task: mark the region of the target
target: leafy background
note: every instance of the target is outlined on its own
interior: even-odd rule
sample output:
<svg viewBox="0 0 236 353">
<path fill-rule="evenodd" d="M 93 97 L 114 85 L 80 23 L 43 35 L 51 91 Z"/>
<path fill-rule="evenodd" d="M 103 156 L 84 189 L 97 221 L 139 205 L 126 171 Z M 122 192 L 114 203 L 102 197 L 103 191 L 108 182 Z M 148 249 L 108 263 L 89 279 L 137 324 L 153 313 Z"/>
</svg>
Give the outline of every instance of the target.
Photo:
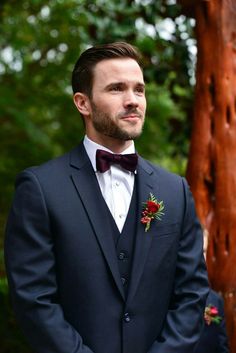
<svg viewBox="0 0 236 353">
<path fill-rule="evenodd" d="M 70 82 L 73 66 L 81 51 L 94 44 L 119 40 L 126 41 L 137 46 L 143 54 L 144 72 L 147 88 L 148 109 L 144 133 L 136 143 L 139 154 L 175 172 L 184 175 L 187 158 L 191 125 L 194 79 L 194 56 L 195 50 L 194 21 L 183 16 L 180 7 L 172 0 L 108 0 L 43 0 L 1 0 L 0 9 L 0 139 L 1 143 L 0 162 L 0 303 L 1 310 L 0 323 L 1 353 L 26 353 L 31 352 L 24 340 L 15 321 L 10 307 L 3 261 L 3 237 L 6 219 L 12 198 L 15 177 L 20 170 L 32 165 L 36 165 L 67 151 L 76 145 L 82 138 L 84 133 L 82 121 L 73 103 Z"/>
</svg>

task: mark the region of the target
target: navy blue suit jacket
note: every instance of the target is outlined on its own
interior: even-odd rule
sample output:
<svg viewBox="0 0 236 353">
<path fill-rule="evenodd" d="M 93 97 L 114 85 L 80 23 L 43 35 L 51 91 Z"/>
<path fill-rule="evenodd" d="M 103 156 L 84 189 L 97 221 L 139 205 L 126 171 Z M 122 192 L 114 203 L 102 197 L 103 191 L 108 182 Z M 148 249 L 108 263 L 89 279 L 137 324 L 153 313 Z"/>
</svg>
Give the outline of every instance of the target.
<svg viewBox="0 0 236 353">
<path fill-rule="evenodd" d="M 223 298 L 213 290 L 210 290 L 207 300 L 206 305 L 211 304 L 218 308 L 219 314 L 222 318 L 222 321 L 218 324 L 212 322 L 209 326 L 205 322 L 204 328 L 202 333 L 198 344 L 194 352 L 195 353 L 229 353 L 228 340 L 226 330 L 224 312 L 224 305 Z"/>
<path fill-rule="evenodd" d="M 30 168 L 21 173 L 17 179 L 15 196 L 7 225 L 5 247 L 6 265 L 15 312 L 28 339 L 36 352 L 44 353 L 191 353 L 198 338 L 203 322 L 203 314 L 208 288 L 208 284 L 205 264 L 202 254 L 202 236 L 200 224 L 196 218 L 192 196 L 184 179 L 155 166 L 139 157 L 137 173 L 137 185 L 139 205 L 138 215 L 132 215 L 137 218 L 137 230 L 129 291 L 126 299 L 119 271 L 114 243 L 109 222 L 101 206 L 104 201 L 94 172 L 82 143 L 71 152 L 39 167 Z M 144 225 L 140 223 L 143 202 L 147 201 L 150 192 L 165 203 L 165 214 L 160 221 L 153 221 L 150 230 L 145 233 Z"/>
</svg>

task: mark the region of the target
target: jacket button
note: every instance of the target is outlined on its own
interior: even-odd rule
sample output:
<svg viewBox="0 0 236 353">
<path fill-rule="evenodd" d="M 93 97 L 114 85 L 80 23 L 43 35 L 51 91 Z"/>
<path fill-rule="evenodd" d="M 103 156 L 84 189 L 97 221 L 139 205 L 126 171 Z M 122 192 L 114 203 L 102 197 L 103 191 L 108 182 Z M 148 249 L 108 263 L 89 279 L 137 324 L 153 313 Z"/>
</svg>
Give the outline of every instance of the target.
<svg viewBox="0 0 236 353">
<path fill-rule="evenodd" d="M 124 315 L 124 321 L 127 323 L 131 321 L 131 319 L 129 315 L 130 314 L 126 312 Z"/>
<path fill-rule="evenodd" d="M 125 253 L 124 252 L 120 252 L 118 256 L 118 257 L 120 260 L 124 260 L 125 258 Z"/>
</svg>

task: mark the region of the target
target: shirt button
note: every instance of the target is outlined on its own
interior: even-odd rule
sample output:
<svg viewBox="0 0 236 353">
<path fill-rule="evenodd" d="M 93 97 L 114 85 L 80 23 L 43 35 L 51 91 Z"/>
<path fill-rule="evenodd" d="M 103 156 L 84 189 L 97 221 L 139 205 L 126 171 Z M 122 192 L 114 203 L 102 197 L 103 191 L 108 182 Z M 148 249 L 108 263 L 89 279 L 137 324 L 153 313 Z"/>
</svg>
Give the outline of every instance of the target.
<svg viewBox="0 0 236 353">
<path fill-rule="evenodd" d="M 121 184 L 117 181 L 115 184 L 117 187 Z"/>
<path fill-rule="evenodd" d="M 131 321 L 131 319 L 129 313 L 126 312 L 124 315 L 124 321 L 127 323 Z"/>
<path fill-rule="evenodd" d="M 124 252 L 120 252 L 118 256 L 118 257 L 120 260 L 124 260 L 125 258 L 125 253 Z"/>
</svg>

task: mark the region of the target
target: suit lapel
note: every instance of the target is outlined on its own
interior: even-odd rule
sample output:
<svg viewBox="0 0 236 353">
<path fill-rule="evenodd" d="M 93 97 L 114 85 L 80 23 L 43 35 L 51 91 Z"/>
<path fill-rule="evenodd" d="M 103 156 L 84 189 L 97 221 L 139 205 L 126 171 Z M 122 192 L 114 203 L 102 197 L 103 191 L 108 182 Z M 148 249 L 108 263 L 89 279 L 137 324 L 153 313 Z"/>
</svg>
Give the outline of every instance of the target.
<svg viewBox="0 0 236 353">
<path fill-rule="evenodd" d="M 70 164 L 73 167 L 71 176 L 80 198 L 87 212 L 88 217 L 92 225 L 95 234 L 100 245 L 108 265 L 110 269 L 116 284 L 123 299 L 125 299 L 124 291 L 120 277 L 114 241 L 109 230 L 110 230 L 110 224 L 108 220 L 107 215 L 104 211 L 104 207 L 100 207 L 98 206 L 105 202 L 102 196 L 97 179 L 89 159 L 82 143 L 71 152 Z"/>
<path fill-rule="evenodd" d="M 147 162 L 139 157 L 139 162 L 137 174 L 138 203 L 137 226 L 136 242 L 134 252 L 133 262 L 131 276 L 131 281 L 128 294 L 127 302 L 130 302 L 134 296 L 138 286 L 144 267 L 146 260 L 150 247 L 152 239 L 151 233 L 151 229 L 147 232 L 145 232 L 145 226 L 141 222 L 141 217 L 143 205 L 143 202 L 146 202 L 152 192 L 153 193 L 158 192 L 158 187 L 154 183 L 154 174 L 153 170 Z M 155 192 L 154 189 L 154 184 L 155 186 Z"/>
</svg>

